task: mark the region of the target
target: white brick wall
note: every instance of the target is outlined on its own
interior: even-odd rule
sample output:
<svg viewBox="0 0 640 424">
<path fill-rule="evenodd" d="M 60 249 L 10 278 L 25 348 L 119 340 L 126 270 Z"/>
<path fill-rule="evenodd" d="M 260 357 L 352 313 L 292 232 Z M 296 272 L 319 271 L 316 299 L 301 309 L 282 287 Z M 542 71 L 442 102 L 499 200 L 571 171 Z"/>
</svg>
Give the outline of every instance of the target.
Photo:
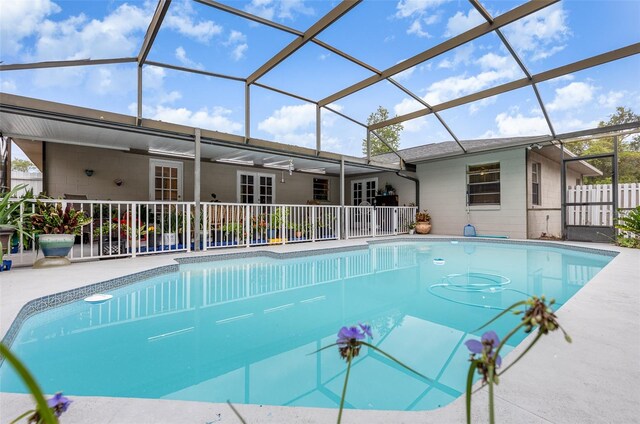
<svg viewBox="0 0 640 424">
<path fill-rule="evenodd" d="M 446 235 L 462 235 L 464 226 L 468 223 L 466 208 L 466 165 L 499 162 L 501 167 L 501 202 L 500 206 L 472 207 L 470 211 L 470 223 L 475 226 L 478 234 L 493 235 L 504 235 L 514 238 L 527 238 L 526 217 L 526 172 L 524 148 L 508 151 L 466 156 L 417 165 L 417 175 L 420 180 L 421 202 L 420 209 L 428 209 L 432 217 L 432 233 Z"/>
</svg>

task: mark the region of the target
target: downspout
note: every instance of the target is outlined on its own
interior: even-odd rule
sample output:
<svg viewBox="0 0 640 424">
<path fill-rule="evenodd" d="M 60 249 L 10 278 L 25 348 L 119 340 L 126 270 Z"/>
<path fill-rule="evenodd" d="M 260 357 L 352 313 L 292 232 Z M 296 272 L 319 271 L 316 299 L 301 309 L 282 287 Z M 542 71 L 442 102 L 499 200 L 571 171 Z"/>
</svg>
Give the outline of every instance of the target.
<svg viewBox="0 0 640 424">
<path fill-rule="evenodd" d="M 415 199 L 416 207 L 420 208 L 420 182 L 417 178 L 402 174 L 399 170 L 395 173 L 400 177 L 413 181 L 415 184 Z"/>
</svg>

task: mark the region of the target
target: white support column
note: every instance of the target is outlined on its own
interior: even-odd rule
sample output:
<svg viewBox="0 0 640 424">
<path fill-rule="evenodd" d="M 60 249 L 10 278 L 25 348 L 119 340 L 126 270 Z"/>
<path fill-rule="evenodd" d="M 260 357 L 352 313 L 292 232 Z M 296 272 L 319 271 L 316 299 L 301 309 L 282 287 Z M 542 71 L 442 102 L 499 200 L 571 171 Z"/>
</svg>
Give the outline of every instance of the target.
<svg viewBox="0 0 640 424">
<path fill-rule="evenodd" d="M 200 251 L 201 227 L 200 228 L 201 206 L 200 192 L 201 190 L 201 130 L 198 128 L 195 129 L 195 143 L 194 150 L 195 148 L 194 167 L 194 199 L 195 205 L 194 218 L 194 251 Z"/>
<path fill-rule="evenodd" d="M 132 258 L 136 257 L 137 244 L 138 238 L 137 233 L 138 235 L 138 231 L 137 204 L 132 202 L 131 209 L 131 220 L 130 224 L 131 234 L 131 252 Z"/>
</svg>

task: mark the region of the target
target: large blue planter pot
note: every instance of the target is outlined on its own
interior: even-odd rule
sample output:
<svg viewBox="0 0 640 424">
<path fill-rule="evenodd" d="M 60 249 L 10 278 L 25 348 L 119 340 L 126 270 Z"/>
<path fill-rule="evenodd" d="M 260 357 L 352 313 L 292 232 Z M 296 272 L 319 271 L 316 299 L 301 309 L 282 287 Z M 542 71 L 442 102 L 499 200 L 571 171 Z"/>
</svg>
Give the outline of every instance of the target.
<svg viewBox="0 0 640 424">
<path fill-rule="evenodd" d="M 40 234 L 38 238 L 39 246 L 45 257 L 45 258 L 40 259 L 34 263 L 34 268 L 50 267 L 53 266 L 70 265 L 70 260 L 66 257 L 69 253 L 75 242 L 75 235 L 65 234 Z"/>
</svg>

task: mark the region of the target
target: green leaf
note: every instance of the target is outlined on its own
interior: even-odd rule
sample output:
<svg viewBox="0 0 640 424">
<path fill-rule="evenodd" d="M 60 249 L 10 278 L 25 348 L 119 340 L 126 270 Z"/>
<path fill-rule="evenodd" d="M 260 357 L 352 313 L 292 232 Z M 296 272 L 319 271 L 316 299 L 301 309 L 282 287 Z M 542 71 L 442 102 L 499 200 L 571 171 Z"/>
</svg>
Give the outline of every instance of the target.
<svg viewBox="0 0 640 424">
<path fill-rule="evenodd" d="M 0 355 L 3 356 L 16 371 L 28 388 L 35 399 L 37 404 L 37 409 L 43 422 L 46 424 L 57 424 L 58 420 L 53 414 L 46 401 L 38 384 L 28 370 L 16 356 L 2 343 L 0 343 Z"/>
<path fill-rule="evenodd" d="M 466 397 L 465 401 L 466 409 L 466 420 L 467 424 L 471 424 L 471 401 L 472 393 L 473 377 L 476 370 L 478 361 L 476 360 L 472 360 L 469 369 L 467 376 L 466 387 Z"/>
<path fill-rule="evenodd" d="M 344 404 L 346 396 L 346 392 L 349 378 L 351 365 L 352 361 L 352 355 L 351 351 L 349 351 L 347 365 L 347 369 L 342 393 L 341 398 L 338 417 L 337 420 L 337 424 L 340 424 L 342 416 Z"/>
</svg>

